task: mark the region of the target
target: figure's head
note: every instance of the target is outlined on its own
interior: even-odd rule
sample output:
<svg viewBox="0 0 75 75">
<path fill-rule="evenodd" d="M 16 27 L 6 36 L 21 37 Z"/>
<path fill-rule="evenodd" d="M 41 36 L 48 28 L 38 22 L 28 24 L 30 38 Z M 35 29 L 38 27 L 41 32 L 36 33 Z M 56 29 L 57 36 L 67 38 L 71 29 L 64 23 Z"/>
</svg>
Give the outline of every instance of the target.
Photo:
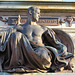
<svg viewBox="0 0 75 75">
<path fill-rule="evenodd" d="M 40 9 L 36 7 L 32 7 L 28 8 L 28 17 L 32 18 L 32 21 L 35 22 L 39 20 L 40 14 Z"/>
</svg>

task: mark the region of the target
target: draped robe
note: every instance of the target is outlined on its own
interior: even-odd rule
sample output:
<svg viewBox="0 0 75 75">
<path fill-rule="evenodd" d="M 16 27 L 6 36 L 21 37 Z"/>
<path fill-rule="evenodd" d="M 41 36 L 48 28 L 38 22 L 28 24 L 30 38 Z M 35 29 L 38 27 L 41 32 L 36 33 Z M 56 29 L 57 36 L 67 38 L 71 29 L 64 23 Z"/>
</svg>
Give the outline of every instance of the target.
<svg viewBox="0 0 75 75">
<path fill-rule="evenodd" d="M 50 69 L 51 68 L 54 66 L 54 67 L 57 66 L 58 66 L 59 69 L 60 67 L 68 65 L 69 61 L 68 63 L 67 59 L 73 57 L 73 55 L 71 53 L 67 52 L 67 47 L 56 39 L 55 36 L 55 35 L 52 29 L 49 29 L 45 31 L 42 35 L 42 40 L 45 46 L 39 46 L 32 43 L 31 43 L 23 33 L 16 31 L 16 29 L 12 30 L 14 29 L 10 29 L 8 30 L 0 33 L 1 35 L 2 33 L 2 38 L 0 44 L 0 65 L 1 71 L 10 72 L 48 72 Z M 35 48 L 32 47 L 35 46 Z"/>
</svg>

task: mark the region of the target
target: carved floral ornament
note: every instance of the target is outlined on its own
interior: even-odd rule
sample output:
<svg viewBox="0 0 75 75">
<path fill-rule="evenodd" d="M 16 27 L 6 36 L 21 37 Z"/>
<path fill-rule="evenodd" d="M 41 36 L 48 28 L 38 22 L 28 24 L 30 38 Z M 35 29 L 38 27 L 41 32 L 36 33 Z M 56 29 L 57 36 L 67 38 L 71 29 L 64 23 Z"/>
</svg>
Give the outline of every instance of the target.
<svg viewBox="0 0 75 75">
<path fill-rule="evenodd" d="M 67 16 L 64 20 L 60 19 L 60 20 L 57 18 L 44 18 L 40 19 L 38 23 L 40 23 L 40 25 L 59 25 L 60 24 L 61 25 L 66 22 L 67 22 L 69 27 L 73 26 L 72 25 L 72 22 L 75 21 L 75 17 Z M 21 18 L 20 14 L 17 18 L 15 17 L 10 17 L 7 19 L 5 18 L 4 20 L 3 17 L 0 16 L 0 21 L 5 22 L 5 24 L 8 23 L 8 25 L 20 25 L 24 23 L 25 23 L 27 18 Z M 11 21 L 10 22 L 10 20 L 11 20 Z"/>
</svg>

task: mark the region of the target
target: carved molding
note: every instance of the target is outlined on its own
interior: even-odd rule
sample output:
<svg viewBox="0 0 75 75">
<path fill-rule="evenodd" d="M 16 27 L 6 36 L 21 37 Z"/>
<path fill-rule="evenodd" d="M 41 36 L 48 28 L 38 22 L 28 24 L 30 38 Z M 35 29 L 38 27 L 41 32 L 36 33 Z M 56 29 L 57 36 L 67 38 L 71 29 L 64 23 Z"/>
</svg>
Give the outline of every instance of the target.
<svg viewBox="0 0 75 75">
<path fill-rule="evenodd" d="M 44 26 L 52 25 L 56 25 L 54 26 L 59 25 L 59 19 L 57 18 L 50 18 L 42 17 L 42 19 L 41 17 L 37 23 L 40 25 L 46 25 Z M 20 17 L 9 17 L 8 20 L 8 25 L 17 25 L 24 24 L 26 22 L 27 18 L 28 17 L 22 17 L 18 16 Z"/>
<path fill-rule="evenodd" d="M 61 19 L 59 21 L 59 18 L 53 18 L 41 17 L 37 23 L 40 25 L 49 26 L 49 25 L 53 25 L 54 26 L 55 25 L 56 26 L 60 24 L 61 25 L 66 22 L 67 22 L 69 27 L 73 26 L 72 25 L 73 20 L 75 23 L 75 17 L 74 17 L 69 16 L 65 18 L 64 21 Z M 4 22 L 5 24 L 8 23 L 8 25 L 20 25 L 25 23 L 27 19 L 27 17 L 21 17 L 20 15 L 17 17 L 8 17 L 8 19 L 5 18 L 4 20 L 3 17 L 0 16 L 0 21 Z"/>
</svg>

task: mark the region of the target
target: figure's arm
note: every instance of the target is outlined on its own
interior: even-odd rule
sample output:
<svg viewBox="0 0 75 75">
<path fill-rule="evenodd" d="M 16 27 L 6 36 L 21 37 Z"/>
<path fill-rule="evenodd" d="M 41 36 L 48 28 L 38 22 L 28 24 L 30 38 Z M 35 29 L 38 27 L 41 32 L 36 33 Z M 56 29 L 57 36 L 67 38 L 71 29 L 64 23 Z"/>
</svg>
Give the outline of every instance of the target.
<svg viewBox="0 0 75 75">
<path fill-rule="evenodd" d="M 22 34 L 23 27 L 21 26 L 16 26 L 16 30 L 17 32 L 21 32 Z"/>
</svg>

